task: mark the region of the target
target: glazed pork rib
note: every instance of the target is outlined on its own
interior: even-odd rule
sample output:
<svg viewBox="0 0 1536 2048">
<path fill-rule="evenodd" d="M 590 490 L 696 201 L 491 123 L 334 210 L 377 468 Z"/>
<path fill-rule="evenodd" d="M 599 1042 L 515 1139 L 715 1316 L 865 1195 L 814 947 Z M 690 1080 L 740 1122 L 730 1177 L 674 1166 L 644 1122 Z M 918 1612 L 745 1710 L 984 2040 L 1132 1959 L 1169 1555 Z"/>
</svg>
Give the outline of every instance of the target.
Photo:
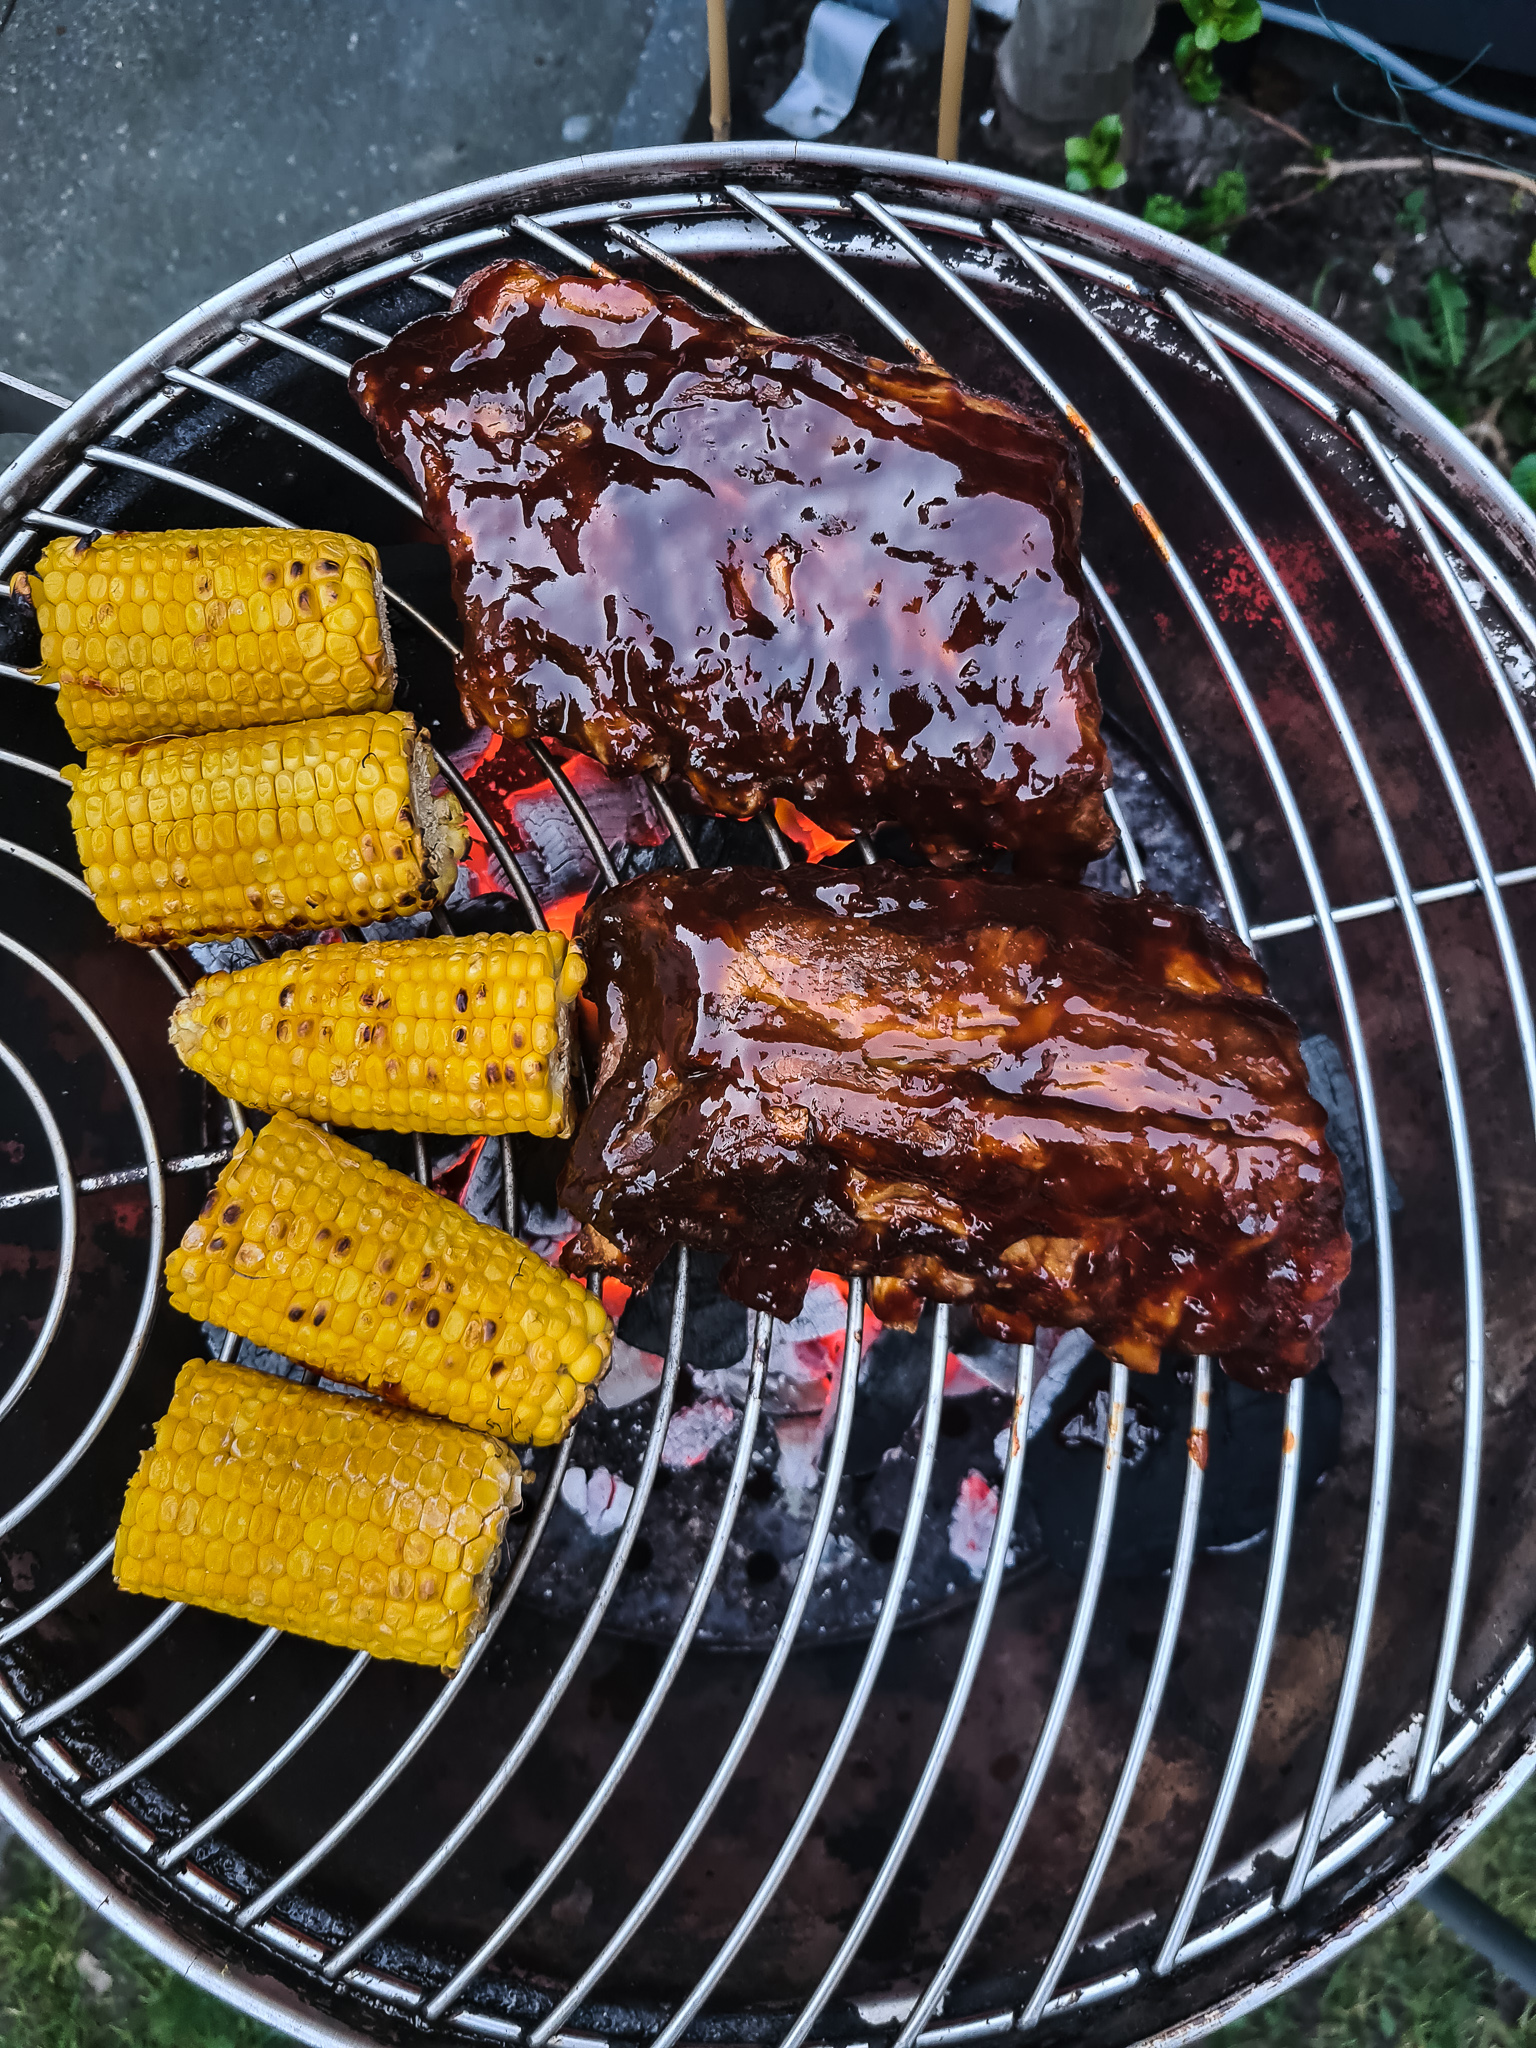
<svg viewBox="0 0 1536 2048">
<path fill-rule="evenodd" d="M 968 1303 L 995 1334 L 1027 1339 L 1036 1325 L 1082 1328 L 1131 1367 L 1154 1371 L 1164 1346 L 1216 1353 L 1235 1378 L 1276 1390 L 1315 1365 L 1350 1262 L 1341 1177 L 1305 1078 L 1295 1025 L 1272 1000 L 1252 955 L 1198 913 L 1154 895 L 1128 899 L 1047 883 L 939 875 L 882 865 L 653 874 L 596 898 L 577 927 L 602 1025 L 598 1085 L 561 1181 L 562 1200 L 585 1227 L 566 1259 L 643 1285 L 674 1241 L 730 1254 L 723 1287 L 749 1305 L 792 1314 L 813 1268 L 872 1277 L 876 1312 L 911 1325 L 923 1298 Z"/>
<path fill-rule="evenodd" d="M 432 528 L 448 549 L 466 638 L 458 677 L 469 714 L 515 736 L 550 735 L 591 753 L 614 773 L 652 771 L 685 787 L 703 807 L 743 819 L 783 796 L 836 835 L 897 823 L 940 863 L 980 845 L 1006 847 L 1033 873 L 1073 876 L 1114 842 L 1102 795 L 1110 777 L 1093 670 L 1098 645 L 1078 565 L 1080 486 L 1074 450 L 1051 422 L 938 375 L 708 317 L 629 281 L 555 277 L 526 262 L 501 262 L 466 280 L 448 312 L 415 323 L 353 369 L 351 387 L 388 457 L 416 482 Z"/>
</svg>

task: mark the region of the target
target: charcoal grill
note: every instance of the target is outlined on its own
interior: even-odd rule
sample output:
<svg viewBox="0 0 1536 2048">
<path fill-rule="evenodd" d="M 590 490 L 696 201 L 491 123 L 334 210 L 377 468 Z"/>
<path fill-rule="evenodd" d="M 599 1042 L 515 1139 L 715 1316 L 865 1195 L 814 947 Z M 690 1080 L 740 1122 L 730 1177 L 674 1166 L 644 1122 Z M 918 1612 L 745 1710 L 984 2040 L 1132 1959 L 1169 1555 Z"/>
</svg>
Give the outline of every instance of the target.
<svg viewBox="0 0 1536 2048">
<path fill-rule="evenodd" d="M 851 1446 L 879 1377 L 840 1374 L 814 1488 L 762 1642 L 732 1651 L 711 1623 L 744 1585 L 739 1520 L 764 1488 L 769 1327 L 758 1323 L 685 1574 L 661 1632 L 616 1624 L 655 1556 L 669 1428 L 691 1344 L 682 1282 L 656 1391 L 543 1455 L 491 1632 L 452 1682 L 114 1594 L 106 1567 L 121 1484 L 196 1335 L 156 1308 L 160 1263 L 234 1139 L 227 1108 L 175 1068 L 162 1028 L 186 962 L 109 945 L 75 875 L 52 712 L 25 679 L 25 617 L 0 603 L 7 702 L 4 976 L 5 1504 L 0 1510 L 0 1811 L 91 1902 L 178 1969 L 305 2041 L 727 2042 L 945 2044 L 1016 2034 L 1111 2043 L 1191 2039 L 1331 1959 L 1447 1862 L 1536 1765 L 1531 1672 L 1536 1540 L 1527 1469 L 1533 1405 L 1536 1042 L 1521 956 L 1534 942 L 1536 524 L 1485 460 L 1412 391 L 1327 323 L 1193 245 L 1049 188 L 929 161 L 835 148 L 729 145 L 598 157 L 471 186 L 359 225 L 277 263 L 188 315 L 66 410 L 0 481 L 0 569 L 25 567 L 52 533 L 246 519 L 343 527 L 382 547 L 409 702 L 454 737 L 446 582 L 408 491 L 384 470 L 342 387 L 344 365 L 503 253 L 630 273 L 797 333 L 841 333 L 1054 407 L 1084 443 L 1088 577 L 1106 630 L 1102 686 L 1122 773 L 1118 852 L 1099 880 L 1194 896 L 1251 942 L 1312 1044 L 1333 1049 L 1335 1136 L 1354 1161 L 1356 1266 L 1328 1349 L 1337 1434 L 1318 1477 L 1318 1423 L 1301 1386 L 1260 1417 L 1258 1524 L 1219 1544 L 1204 1519 L 1234 1438 L 1206 1425 L 1224 1384 L 1209 1360 L 1164 1367 L 1164 1548 L 1137 1548 L 1147 1510 L 1131 1445 L 1150 1390 L 1106 1363 L 1076 1429 L 1064 1429 L 1027 1348 L 992 1370 L 1013 1424 L 976 1463 L 998 1516 L 981 1575 L 924 1604 L 908 1585 L 951 1501 L 929 1496 L 950 1427 L 943 1312 L 893 1442 L 910 1476 L 869 1609 L 837 1637 L 817 1617 L 847 1575 Z M 602 1429 L 634 1491 L 620 1528 L 588 1543 L 578 1601 L 552 1599 L 576 1527 L 561 1488 Z M 619 860 L 553 756 L 542 757 L 606 884 Z M 711 827 L 656 798 L 675 861 L 708 857 Z M 529 916 L 539 902 L 471 783 L 472 807 Z M 792 857 L 770 826 L 751 857 Z"/>
</svg>

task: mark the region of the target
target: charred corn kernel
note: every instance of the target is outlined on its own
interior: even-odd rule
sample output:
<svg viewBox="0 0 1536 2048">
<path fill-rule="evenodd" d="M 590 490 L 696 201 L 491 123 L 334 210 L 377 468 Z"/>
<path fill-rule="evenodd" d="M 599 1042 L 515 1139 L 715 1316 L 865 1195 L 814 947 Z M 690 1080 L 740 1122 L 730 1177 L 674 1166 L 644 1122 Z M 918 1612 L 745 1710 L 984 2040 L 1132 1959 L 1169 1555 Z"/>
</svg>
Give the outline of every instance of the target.
<svg viewBox="0 0 1536 2048">
<path fill-rule="evenodd" d="M 519 1442 L 545 1445 L 561 1440 L 610 1360 L 613 1331 L 600 1301 L 516 1240 L 474 1219 L 455 1204 L 302 1119 L 280 1112 L 256 1134 L 246 1132 L 165 1270 L 171 1302 L 186 1314 L 418 1409 Z"/>
<path fill-rule="evenodd" d="M 557 931 L 306 947 L 234 972 L 203 978 L 172 1013 L 169 1038 L 184 1062 L 229 1097 L 257 1109 L 291 1108 L 303 1115 L 352 1127 L 461 1135 L 526 1131 L 539 1136 L 569 1136 L 574 1128 L 572 1089 L 574 1000 L 587 972 L 581 955 Z"/>
<path fill-rule="evenodd" d="M 193 1604 L 370 1654 L 455 1669 L 485 1622 L 490 1581 L 508 1513 L 520 1504 L 517 1457 L 492 1438 L 456 1425 L 230 1364 L 192 1359 L 179 1372 L 170 1406 L 128 1487 L 115 1545 L 113 1574 L 120 1589 Z"/>
<path fill-rule="evenodd" d="M 72 787 L 70 810 L 84 876 L 102 913 L 123 938 L 142 944 L 180 943 L 190 939 L 366 923 L 426 907 L 446 896 L 467 843 L 457 800 L 431 792 L 436 764 L 427 740 L 406 713 L 370 713 L 198 737 L 178 737 L 91 748 L 85 766 L 63 770 Z"/>
<path fill-rule="evenodd" d="M 77 747 L 390 708 L 394 684 L 394 664 L 376 550 L 368 544 L 331 532 L 247 527 L 104 535 L 92 540 L 63 536 L 49 543 L 27 585 L 41 627 L 41 683 L 58 685 L 58 710 Z"/>
</svg>

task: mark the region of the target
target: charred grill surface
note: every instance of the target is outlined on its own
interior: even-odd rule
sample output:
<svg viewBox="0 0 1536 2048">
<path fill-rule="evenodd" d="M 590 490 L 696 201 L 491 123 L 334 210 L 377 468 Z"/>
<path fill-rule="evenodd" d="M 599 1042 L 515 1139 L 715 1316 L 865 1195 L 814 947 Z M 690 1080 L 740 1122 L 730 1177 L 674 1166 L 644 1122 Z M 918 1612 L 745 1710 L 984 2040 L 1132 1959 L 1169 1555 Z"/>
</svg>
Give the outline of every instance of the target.
<svg viewBox="0 0 1536 2048">
<path fill-rule="evenodd" d="M 910 1321 L 923 1297 L 966 1302 L 999 1334 L 1027 1337 L 1036 1325 L 1082 1328 L 1131 1366 L 1153 1370 L 1165 1345 L 1216 1353 L 1234 1377 L 1275 1389 L 1314 1366 L 1350 1260 L 1340 1173 L 1307 1083 L 1295 1029 L 1248 952 L 1198 913 L 1153 895 L 1129 900 L 1057 884 L 938 875 L 887 865 L 655 874 L 599 897 L 578 925 L 603 1030 L 599 1082 L 561 1183 L 564 1203 L 587 1226 L 568 1256 L 643 1284 L 673 1241 L 733 1254 L 722 1282 L 737 1300 L 791 1313 L 813 1268 L 875 1276 L 874 1305 L 891 1321 Z"/>
<path fill-rule="evenodd" d="M 1008 847 L 1036 873 L 1073 877 L 1114 841 L 1101 794 L 1109 780 L 1092 665 L 1098 649 L 1078 566 L 1080 485 L 1074 450 L 1051 423 L 937 374 L 708 317 L 633 283 L 553 276 L 526 262 L 501 262 L 466 280 L 449 312 L 416 323 L 354 369 L 351 389 L 388 455 L 419 487 L 431 526 L 449 550 L 466 636 L 458 679 L 471 715 L 516 736 L 547 734 L 589 751 L 614 772 L 654 771 L 684 785 L 705 808 L 744 818 L 784 796 L 834 834 L 900 824 L 939 862 L 982 844 Z"/>
</svg>

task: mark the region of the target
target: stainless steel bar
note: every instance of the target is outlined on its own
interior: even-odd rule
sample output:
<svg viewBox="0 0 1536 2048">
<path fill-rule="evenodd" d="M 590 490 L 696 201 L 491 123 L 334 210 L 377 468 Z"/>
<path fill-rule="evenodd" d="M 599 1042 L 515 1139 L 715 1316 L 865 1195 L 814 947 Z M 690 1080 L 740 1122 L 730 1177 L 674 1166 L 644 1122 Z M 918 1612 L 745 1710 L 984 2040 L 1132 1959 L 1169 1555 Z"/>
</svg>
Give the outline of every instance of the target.
<svg viewBox="0 0 1536 2048">
<path fill-rule="evenodd" d="M 39 676 L 19 666 L 6 662 L 0 662 L 0 675 L 7 679 L 25 683 L 35 687 L 39 685 Z"/>
<path fill-rule="evenodd" d="M 156 1136 L 142 1093 L 122 1053 L 91 1006 L 55 968 L 0 929 L 0 947 L 50 984 L 76 1011 L 98 1041 L 117 1074 L 138 1129 L 147 1162 L 150 1207 L 145 1284 L 124 1355 L 98 1405 L 70 1447 L 45 1476 L 18 1503 L 0 1515 L 0 1536 L 7 1534 L 71 1472 L 100 1433 L 124 1392 L 143 1348 L 158 1305 L 160 1271 L 164 1253 L 164 1186 Z"/>
<path fill-rule="evenodd" d="M 514 217 L 512 225 L 524 234 L 536 241 L 567 263 L 572 263 L 589 274 L 610 278 L 616 275 L 609 268 L 590 256 L 578 246 L 533 217 L 520 213 Z"/>
<path fill-rule="evenodd" d="M 1061 1977 L 1076 1948 L 1119 1839 L 1148 1748 L 1172 1666 L 1192 1568 L 1209 1443 L 1211 1360 L 1203 1356 L 1196 1358 L 1181 1514 L 1162 1618 L 1142 1702 L 1116 1787 L 1083 1879 L 1076 1892 L 1060 1937 L 1019 2018 L 1020 2031 L 1034 2027 L 1044 2016 Z"/>
<path fill-rule="evenodd" d="M 109 1563 L 114 1553 L 116 1538 L 114 1534 L 99 1551 L 50 1594 L 35 1602 L 19 1616 L 0 1627 L 0 1648 L 9 1643 L 61 1608 Z"/>
<path fill-rule="evenodd" d="M 699 861 L 685 832 L 680 818 L 666 794 L 658 777 L 647 777 L 651 799 L 668 830 L 684 867 L 693 870 L 699 869 Z"/>
<path fill-rule="evenodd" d="M 879 1615 L 839 1723 L 808 1792 L 754 1894 L 690 1992 L 680 2002 L 656 2038 L 653 2048 L 675 2048 L 752 1934 L 783 1885 L 822 1808 L 864 1718 L 897 1623 L 921 1529 L 937 1447 L 949 1347 L 949 1307 L 941 1303 L 935 1313 L 929 1383 L 909 1498 Z M 1006 1552 L 1007 1535 L 998 1523 L 994 1530 L 994 1545 L 1001 1539 Z M 863 1323 L 849 1312 L 849 1335 Z"/>
<path fill-rule="evenodd" d="M 1140 894 L 1145 885 L 1145 872 L 1122 808 L 1113 790 L 1105 791 L 1106 807 L 1116 830 L 1121 855 L 1133 893 Z"/>
<path fill-rule="evenodd" d="M 84 1178 L 75 1183 L 76 1191 L 81 1194 L 137 1184 L 151 1178 L 151 1168 L 137 1167 Z M 182 1156 L 162 1163 L 159 1170 L 165 1174 L 191 1172 L 226 1163 L 230 1156 L 230 1147 L 216 1151 Z M 0 1211 L 58 1199 L 60 1190 L 57 1183 L 0 1195 Z"/>
<path fill-rule="evenodd" d="M 945 1996 L 1010 1869 L 1054 1757 L 1088 1643 L 1106 1561 L 1122 1464 L 1121 1454 L 1128 1387 L 1128 1369 L 1117 1361 L 1111 1367 L 1110 1412 L 1095 1517 L 1073 1622 L 1058 1678 L 1032 1753 L 1024 1781 L 983 1880 L 971 1900 L 943 1958 L 896 2036 L 894 2048 L 912 2048 Z"/>
<path fill-rule="evenodd" d="M 1531 1642 L 1527 1641 L 1501 1677 L 1445 1744 L 1435 1762 L 1433 1776 L 1438 1777 L 1451 1767 L 1473 1744 L 1483 1729 L 1502 1709 L 1536 1664 L 1536 1653 Z"/>
<path fill-rule="evenodd" d="M 788 842 L 778 826 L 770 810 L 766 807 L 757 814 L 757 819 L 768 841 L 770 851 L 777 866 L 785 870 L 793 864 Z"/>
<path fill-rule="evenodd" d="M 65 788 L 69 787 L 63 775 L 55 768 L 29 757 L 0 747 L 0 764 L 26 770 L 52 780 Z"/>
<path fill-rule="evenodd" d="M 503 1227 L 512 1236 L 520 1235 L 520 1219 L 515 1154 L 510 1136 L 504 1133 L 499 1140 L 502 1192 Z"/>
<path fill-rule="evenodd" d="M 68 1156 L 60 1130 L 47 1101 L 29 1070 L 5 1042 L 0 1040 L 0 1060 L 21 1088 L 40 1124 L 52 1156 L 58 1178 L 56 1191 L 61 1205 L 60 1237 L 55 1274 L 47 1310 L 24 1362 L 0 1398 L 0 1422 L 26 1392 L 44 1362 L 62 1320 L 74 1272 L 77 1244 L 77 1210 L 75 1190 Z"/>
<path fill-rule="evenodd" d="M 765 324 L 732 296 L 675 256 L 665 251 L 641 233 L 616 222 L 608 226 L 608 236 L 634 252 L 670 271 L 729 315 L 762 332 L 769 332 Z"/>
<path fill-rule="evenodd" d="M 144 1748 L 132 1760 L 91 1787 L 82 1795 L 81 1804 L 89 1810 L 101 1805 L 117 1791 L 147 1770 L 198 1726 L 256 1667 L 278 1639 L 280 1631 L 275 1628 L 262 1630 L 248 1651 L 202 1699 L 163 1734 Z"/>
<path fill-rule="evenodd" d="M 551 781 L 591 853 L 605 887 L 617 886 L 618 876 L 601 833 L 564 772 L 541 740 L 528 735 L 522 742 Z"/>
<path fill-rule="evenodd" d="M 150 1648 L 187 1610 L 178 1603 L 166 1603 L 155 1619 L 107 1662 L 52 1703 L 29 1714 L 16 1724 L 18 1734 L 26 1740 L 38 1735 L 99 1691 Z"/>
<path fill-rule="evenodd" d="M 168 366 L 163 373 L 167 382 L 221 402 L 293 437 L 368 482 L 416 518 L 423 516 L 418 501 L 375 468 L 274 408 L 196 372 Z"/>
<path fill-rule="evenodd" d="M 1475 1186 L 1469 1136 L 1454 1049 L 1435 965 L 1390 815 L 1344 702 L 1280 579 L 1272 570 L 1265 580 L 1296 642 L 1346 755 L 1393 883 L 1395 902 L 1405 922 L 1438 1062 L 1452 1142 L 1464 1271 L 1479 1263 Z M 1395 1350 L 1379 1349 L 1371 1488 L 1355 1608 L 1327 1746 L 1306 1821 L 1280 1902 L 1288 1911 L 1301 1896 L 1340 1773 L 1362 1683 L 1384 1552 L 1395 1421 Z M 1174 291 L 1164 295 L 1181 326 L 1232 390 L 1285 469 L 1338 557 L 1371 615 L 1382 612 L 1379 597 L 1316 486 L 1272 420 L 1201 321 Z M 1391 1287 L 1390 1218 L 1384 1196 L 1385 1160 L 1381 1161 L 1383 1200 L 1374 1204 L 1378 1249 L 1378 1285 L 1384 1300 Z M 1379 1122 L 1372 1102 L 1370 1119 L 1380 1145 Z M 1473 1299 L 1465 1298 L 1470 1330 Z"/>
<path fill-rule="evenodd" d="M 728 1787 L 764 1715 L 789 1656 L 812 1593 L 834 1513 L 852 1424 L 858 1373 L 844 1370 L 840 1374 L 832 1426 L 822 1469 L 821 1490 L 800 1568 L 777 1634 L 753 1693 L 703 1794 L 654 1875 L 617 1929 L 561 2000 L 530 2033 L 531 2048 L 542 2048 L 565 2030 L 568 2021 L 643 1924 L 691 1852 Z"/>
<path fill-rule="evenodd" d="M 429 1185 L 430 1175 L 424 1136 L 418 1131 L 412 1134 L 413 1156 L 413 1173 L 418 1182 L 424 1186 Z"/>
<path fill-rule="evenodd" d="M 349 360 L 336 356 L 262 320 L 248 320 L 241 323 L 241 332 L 261 340 L 329 371 L 345 380 L 350 375 L 351 365 Z"/>
<path fill-rule="evenodd" d="M 1122 615 L 1089 562 L 1085 558 L 1082 565 L 1086 582 L 1104 620 L 1132 672 L 1136 685 L 1167 749 L 1182 790 L 1193 811 L 1199 833 L 1235 932 L 1245 944 L 1251 944 L 1252 933 L 1222 837 L 1202 782 L 1150 668 Z"/>
<path fill-rule="evenodd" d="M 933 369 L 938 367 L 928 350 L 882 302 L 864 288 L 840 262 L 799 227 L 787 220 L 782 211 L 739 184 L 727 184 L 725 190 L 729 198 L 826 273 L 920 364 Z"/>
<path fill-rule="evenodd" d="M 1224 1769 L 1195 1861 L 1153 1967 L 1156 1975 L 1165 1976 L 1182 1960 L 1181 1951 L 1217 1855 L 1245 1765 L 1261 1706 L 1286 1580 L 1299 1477 L 1304 1381 L 1296 1380 L 1287 1391 L 1276 1512 L 1255 1647 Z"/>
<path fill-rule="evenodd" d="M 1480 894 L 1483 885 L 1477 879 L 1411 891 L 1411 901 L 1420 907 Z M 1396 896 L 1368 900 L 1352 905 L 1332 908 L 1331 915 L 1336 924 L 1354 922 L 1388 913 L 1401 907 Z M 1316 929 L 1317 918 L 1310 914 L 1253 927 L 1252 938 L 1258 942 Z M 1500 890 L 1536 881 L 1536 866 L 1498 872 L 1492 879 Z"/>
<path fill-rule="evenodd" d="M 269 1911 L 350 1833 L 406 1768 L 463 1692 L 465 1679 L 480 1660 L 518 1593 L 536 1554 L 555 1505 L 574 1438 L 572 1434 L 561 1444 L 533 1523 L 519 1551 L 511 1573 L 488 1618 L 486 1627 L 466 1654 L 458 1672 L 444 1687 L 381 1771 L 313 1845 L 235 1916 L 235 1924 L 243 1928 L 259 1924 Z M 323 1713 L 310 1718 L 317 1727 Z"/>
<path fill-rule="evenodd" d="M 504 873 L 533 929 L 539 931 L 548 929 L 544 914 L 511 846 L 465 778 L 444 754 L 437 755 L 440 774 L 484 836 L 488 846 Z"/>
<path fill-rule="evenodd" d="M 1027 1421 L 1034 1360 L 1033 1345 L 1018 1347 L 1009 1443 L 1002 1471 L 998 1514 L 968 1637 L 945 1704 L 944 1713 L 919 1778 L 892 1841 L 834 1957 L 777 2048 L 801 2048 L 863 1943 L 909 1851 L 941 1776 L 966 1709 L 990 1631 L 1012 1541 L 1027 1444 Z"/>
<path fill-rule="evenodd" d="M 319 316 L 320 323 L 336 331 L 367 342 L 376 348 L 387 346 L 393 336 L 377 328 L 336 313 L 324 313 Z"/>
<path fill-rule="evenodd" d="M 662 1665 L 639 1713 L 582 1811 L 538 1873 L 495 1929 L 424 2008 L 428 2021 L 441 2020 L 498 1953 L 547 1892 L 605 1810 L 657 1719 L 689 1649 L 721 1569 L 751 1468 L 772 1334 L 771 1318 L 757 1317 L 745 1402 L 739 1419 L 737 1449 L 705 1558 Z"/>
<path fill-rule="evenodd" d="M 338 1978 L 386 1931 L 448 1862 L 511 1783 L 553 1715 L 587 1653 L 628 1564 L 661 1459 L 679 1373 L 686 1312 L 686 1267 L 680 1263 L 668 1349 L 650 1430 L 629 1506 L 601 1581 L 570 1648 L 511 1748 L 464 1814 L 415 1872 L 352 1938 L 330 1955 L 322 1967 L 326 1978 Z"/>
<path fill-rule="evenodd" d="M 169 1872 L 188 1859 L 198 1846 L 244 1807 L 299 1752 L 373 1661 L 367 1651 L 359 1651 L 352 1657 L 327 1692 L 281 1746 L 212 1813 L 155 1857 L 160 1870 Z"/>
<path fill-rule="evenodd" d="M 455 297 L 458 288 L 424 270 L 411 272 L 409 282 L 432 294 L 450 301 Z"/>
<path fill-rule="evenodd" d="M 1536 655 L 1536 619 L 1491 555 L 1476 539 L 1440 496 L 1394 455 L 1392 465 L 1453 548 L 1468 561 L 1488 589 L 1492 591 L 1515 629 L 1532 653 Z"/>
</svg>

